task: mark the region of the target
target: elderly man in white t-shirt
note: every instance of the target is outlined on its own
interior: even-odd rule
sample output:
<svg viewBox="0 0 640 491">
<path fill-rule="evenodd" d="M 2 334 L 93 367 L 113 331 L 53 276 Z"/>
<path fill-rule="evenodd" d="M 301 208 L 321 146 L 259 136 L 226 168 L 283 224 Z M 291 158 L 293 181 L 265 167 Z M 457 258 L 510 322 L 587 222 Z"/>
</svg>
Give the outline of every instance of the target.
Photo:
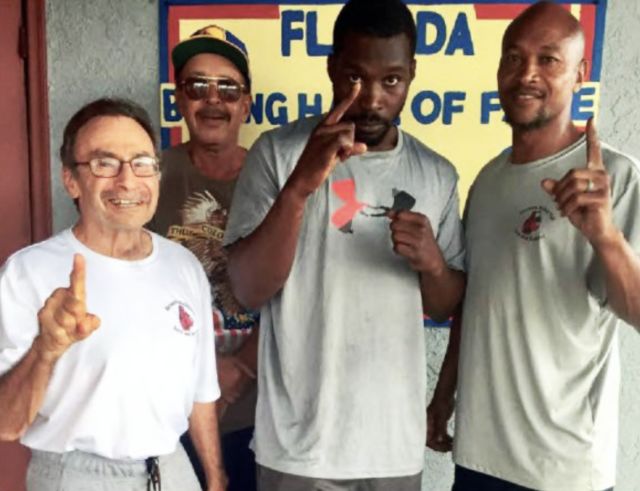
<svg viewBox="0 0 640 491">
<path fill-rule="evenodd" d="M 201 488 L 177 439 L 188 428 L 207 472 L 208 490 L 223 490 L 225 477 L 221 467 L 214 399 L 218 399 L 209 283 L 197 259 L 188 250 L 144 229 L 156 209 L 159 185 L 159 169 L 153 129 L 144 110 L 131 102 L 103 98 L 84 107 L 73 116 L 65 130 L 61 153 L 64 185 L 81 213 L 76 225 L 45 241 L 21 250 L 8 259 L 0 271 L 0 439 L 20 441 L 33 451 L 27 478 L 28 491 L 79 490 L 155 490 L 194 491 Z"/>
</svg>

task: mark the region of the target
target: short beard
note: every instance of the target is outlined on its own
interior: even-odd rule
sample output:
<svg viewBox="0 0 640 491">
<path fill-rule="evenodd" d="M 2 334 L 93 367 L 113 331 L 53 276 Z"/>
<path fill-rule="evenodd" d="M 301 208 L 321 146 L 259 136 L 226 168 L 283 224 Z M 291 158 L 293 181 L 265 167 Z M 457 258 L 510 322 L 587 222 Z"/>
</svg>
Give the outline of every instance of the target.
<svg viewBox="0 0 640 491">
<path fill-rule="evenodd" d="M 524 122 L 522 123 L 513 121 L 508 114 L 505 114 L 505 122 L 511 126 L 515 130 L 522 132 L 528 132 L 538 130 L 544 127 L 551 121 L 551 117 L 543 110 L 541 110 L 532 121 Z"/>
<path fill-rule="evenodd" d="M 393 122 L 382 118 L 374 114 L 368 114 L 365 113 L 345 118 L 346 121 L 349 121 L 355 124 L 355 141 L 363 143 L 370 147 L 374 147 L 380 144 L 393 126 Z M 383 125 L 384 129 L 377 135 L 363 135 L 358 130 L 358 121 L 374 121 Z"/>
<path fill-rule="evenodd" d="M 374 147 L 380 144 L 385 137 L 393 126 L 392 124 L 385 124 L 385 130 L 381 131 L 379 135 L 369 136 L 365 137 L 359 133 L 356 125 L 355 136 L 355 140 L 365 144 L 369 147 Z"/>
</svg>

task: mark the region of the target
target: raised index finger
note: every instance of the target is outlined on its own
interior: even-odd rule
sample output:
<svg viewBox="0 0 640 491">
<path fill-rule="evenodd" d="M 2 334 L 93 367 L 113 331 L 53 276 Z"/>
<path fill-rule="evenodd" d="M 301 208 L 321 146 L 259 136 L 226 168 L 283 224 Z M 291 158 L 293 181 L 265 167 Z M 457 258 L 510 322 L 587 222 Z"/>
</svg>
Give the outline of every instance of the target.
<svg viewBox="0 0 640 491">
<path fill-rule="evenodd" d="M 352 85 L 352 89 L 348 97 L 339 102 L 329 113 L 327 117 L 324 122 L 325 125 L 333 125 L 339 123 L 346 112 L 356 99 L 357 98 L 361 88 L 361 83 L 356 83 Z"/>
<path fill-rule="evenodd" d="M 85 282 L 85 269 L 86 269 L 84 257 L 80 254 L 74 254 L 73 267 L 70 277 L 70 289 L 75 298 L 84 303 L 86 299 Z"/>
<path fill-rule="evenodd" d="M 593 117 L 592 117 L 587 121 L 586 132 L 587 156 L 587 169 L 600 169 L 604 168 L 602 157 L 601 147 Z"/>
</svg>

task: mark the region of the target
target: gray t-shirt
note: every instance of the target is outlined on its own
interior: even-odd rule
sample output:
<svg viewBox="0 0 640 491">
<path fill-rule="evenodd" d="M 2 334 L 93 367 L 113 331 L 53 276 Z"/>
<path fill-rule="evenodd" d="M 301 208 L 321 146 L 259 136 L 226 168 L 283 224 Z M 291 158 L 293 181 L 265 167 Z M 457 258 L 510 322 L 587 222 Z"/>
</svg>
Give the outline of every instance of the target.
<svg viewBox="0 0 640 491">
<path fill-rule="evenodd" d="M 456 464 L 542 491 L 577 491 L 600 490 L 614 486 L 617 442 L 619 359 L 617 340 L 617 317 L 608 309 L 603 272 L 588 241 L 566 218 L 560 216 L 554 202 L 539 185 L 543 178 L 561 178 L 568 170 L 586 166 L 586 146 L 584 137 L 560 153 L 545 159 L 521 165 L 511 165 L 509 151 L 499 156 L 482 170 L 472 188 L 465 216 L 468 280 L 464 307 L 454 455 Z M 636 218 L 640 194 L 637 162 L 603 145 L 603 158 L 611 179 L 614 220 L 636 251 L 640 248 L 640 223 Z"/>
<path fill-rule="evenodd" d="M 396 148 L 383 152 L 371 152 L 340 163 L 322 186 L 308 199 L 291 272 L 284 286 L 261 310 L 259 385 L 255 443 L 257 460 L 262 466 L 297 475 L 339 479 L 404 476 L 422 471 L 425 439 L 426 363 L 419 278 L 404 259 L 393 252 L 386 209 L 411 209 L 428 216 L 447 262 L 454 268 L 463 268 L 463 248 L 456 187 L 457 175 L 450 163 L 401 130 Z M 251 149 L 235 190 L 224 244 L 229 244 L 250 234 L 263 220 L 292 171 L 318 119 L 312 117 L 263 134 Z"/>
</svg>

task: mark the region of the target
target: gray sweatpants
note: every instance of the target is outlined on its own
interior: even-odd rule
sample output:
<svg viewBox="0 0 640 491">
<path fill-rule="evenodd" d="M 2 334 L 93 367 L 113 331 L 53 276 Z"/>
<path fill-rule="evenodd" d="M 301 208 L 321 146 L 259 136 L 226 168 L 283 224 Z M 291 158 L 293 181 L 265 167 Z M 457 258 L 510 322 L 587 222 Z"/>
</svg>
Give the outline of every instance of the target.
<svg viewBox="0 0 640 491">
<path fill-rule="evenodd" d="M 257 471 L 258 491 L 421 491 L 422 473 L 410 476 L 387 478 L 373 478 L 340 480 L 311 478 L 284 473 L 263 466 L 257 465 Z"/>
<path fill-rule="evenodd" d="M 147 473 L 144 461 L 130 461 L 114 460 L 83 452 L 75 451 L 64 453 L 55 453 L 33 450 L 27 474 L 27 491 L 147 491 Z M 159 457 L 162 491 L 200 491 L 200 487 L 192 467 L 182 446 L 178 445 L 177 450 L 172 454 Z"/>
</svg>

